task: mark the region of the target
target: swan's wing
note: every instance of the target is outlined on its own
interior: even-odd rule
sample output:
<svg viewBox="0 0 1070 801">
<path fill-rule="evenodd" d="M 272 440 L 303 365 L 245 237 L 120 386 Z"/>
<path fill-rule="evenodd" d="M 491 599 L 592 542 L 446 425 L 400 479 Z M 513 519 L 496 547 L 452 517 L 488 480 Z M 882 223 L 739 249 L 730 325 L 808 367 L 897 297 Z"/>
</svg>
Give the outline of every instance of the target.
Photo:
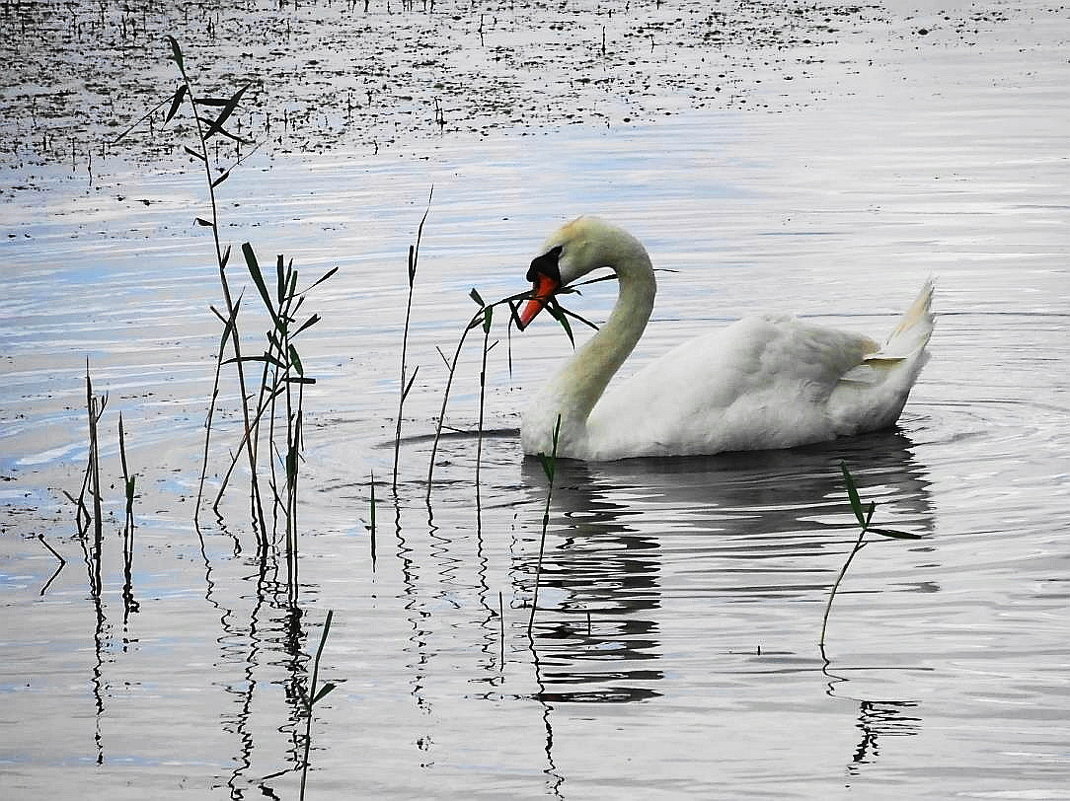
<svg viewBox="0 0 1070 801">
<path fill-rule="evenodd" d="M 792 387 L 805 387 L 807 396 L 814 398 L 826 397 L 846 374 L 881 348 L 875 341 L 859 334 L 807 323 L 790 316 L 759 315 L 743 319 L 725 328 L 683 343 L 641 369 L 606 395 L 626 395 L 635 403 L 666 402 L 678 406 L 690 404 L 703 409 L 727 405 L 759 391 Z"/>
<path fill-rule="evenodd" d="M 618 446 L 623 449 L 641 439 L 653 453 L 660 447 L 667 453 L 703 453 L 759 447 L 780 447 L 832 437 L 824 407 L 842 377 L 880 347 L 875 341 L 857 334 L 805 323 L 789 316 L 758 316 L 746 318 L 718 331 L 681 344 L 624 381 L 613 384 L 594 408 L 588 423 L 592 441 L 607 443 L 607 452 Z"/>
<path fill-rule="evenodd" d="M 882 346 L 866 336 L 808 323 L 789 317 L 760 316 L 747 318 L 708 335 L 687 342 L 645 366 L 627 380 L 611 384 L 588 418 L 588 439 L 593 459 L 611 459 L 629 456 L 703 454 L 732 450 L 787 447 L 885 428 L 895 423 L 927 356 L 925 348 L 934 326 L 930 309 L 933 286 L 929 282 Z"/>
</svg>

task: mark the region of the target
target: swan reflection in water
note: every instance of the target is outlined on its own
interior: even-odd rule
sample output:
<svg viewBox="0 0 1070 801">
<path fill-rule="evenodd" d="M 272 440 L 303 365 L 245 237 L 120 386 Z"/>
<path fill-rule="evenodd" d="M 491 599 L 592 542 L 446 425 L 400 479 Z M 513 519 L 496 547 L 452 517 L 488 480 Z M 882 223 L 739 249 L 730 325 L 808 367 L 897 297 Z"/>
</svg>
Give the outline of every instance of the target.
<svg viewBox="0 0 1070 801">
<path fill-rule="evenodd" d="M 910 439 L 899 432 L 884 432 L 802 449 L 739 453 L 681 459 L 633 459 L 599 464 L 558 460 L 533 635 L 540 665 L 543 702 L 627 702 L 651 699 L 665 692 L 661 629 L 679 610 L 663 610 L 663 601 L 701 607 L 700 615 L 740 619 L 785 616 L 783 600 L 810 601 L 813 657 L 749 652 L 744 672 L 758 674 L 821 670 L 817 649 L 822 604 L 842 562 L 847 540 L 857 533 L 846 500 L 839 465 L 842 459 L 850 465 L 866 499 L 878 502 L 880 523 L 928 535 L 932 530 L 932 512 L 923 468 L 913 459 Z M 724 641 L 696 646 L 706 651 L 698 657 L 719 674 L 740 672 L 739 651 L 727 657 Z M 545 498 L 546 479 L 538 460 L 527 459 L 523 469 L 534 498 Z M 530 590 L 534 583 L 538 549 L 529 547 L 519 559 Z M 789 626 L 807 626 L 791 603 Z M 916 716 L 912 701 L 885 702 Z M 762 604 L 740 616 L 740 607 L 723 606 L 748 602 Z M 921 583 L 908 589 L 927 593 L 933 586 Z M 862 720 L 868 700 L 859 700 Z M 540 536 L 537 523 L 529 536 Z"/>
</svg>

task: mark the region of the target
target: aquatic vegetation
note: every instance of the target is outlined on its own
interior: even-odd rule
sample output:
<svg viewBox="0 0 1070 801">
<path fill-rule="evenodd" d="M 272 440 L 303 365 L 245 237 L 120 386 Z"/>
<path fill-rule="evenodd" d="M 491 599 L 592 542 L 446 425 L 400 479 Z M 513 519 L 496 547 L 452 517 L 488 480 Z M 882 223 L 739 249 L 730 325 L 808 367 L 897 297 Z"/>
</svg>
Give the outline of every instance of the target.
<svg viewBox="0 0 1070 801">
<path fill-rule="evenodd" d="M 182 49 L 175 37 L 167 36 L 171 59 L 179 71 L 180 83 L 167 99 L 157 104 L 112 141 L 116 144 L 167 106 L 162 124 L 170 123 L 185 107 L 195 135 L 194 148 L 184 144 L 183 149 L 204 171 L 208 214 L 196 217 L 197 225 L 210 229 L 224 305 L 223 311 L 211 308 L 223 325 L 205 427 L 203 457 L 194 516 L 199 517 L 209 467 L 223 364 L 234 364 L 243 427 L 240 441 L 224 474 L 211 507 L 218 509 L 241 454 L 247 459 L 251 508 L 260 548 L 265 549 L 269 536 L 283 520 L 289 569 L 296 571 L 297 492 L 302 443 L 303 387 L 316 381 L 306 374 L 294 340 L 321 320 L 318 314 L 301 314 L 308 292 L 334 275 L 338 268 L 332 268 L 301 290 L 298 286 L 298 269 L 281 254 L 277 255 L 272 286 L 266 278 L 251 243 L 245 242 L 241 247 L 247 272 L 271 324 L 262 353 L 251 355 L 244 354 L 238 317 L 245 291 L 236 292 L 228 272 L 233 247 L 221 241 L 218 189 L 256 148 L 252 148 L 225 167 L 218 164 L 218 150 L 209 146 L 220 139 L 247 146 L 253 142 L 227 129 L 250 85 L 244 84 L 225 96 L 201 95 L 189 75 Z M 260 479 L 261 449 L 266 449 L 272 514 L 268 522 Z M 251 362 L 263 365 L 256 390 L 247 370 Z M 296 588 L 296 572 L 289 585 Z"/>
<path fill-rule="evenodd" d="M 248 88 L 248 83 L 227 97 L 200 96 L 189 77 L 180 45 L 174 37 L 167 36 L 171 51 L 171 58 L 179 70 L 181 81 L 171 98 L 170 106 L 164 120 L 164 125 L 175 117 L 185 102 L 195 125 L 197 149 L 184 145 L 183 150 L 202 165 L 208 195 L 209 217 L 196 217 L 196 223 L 211 230 L 215 256 L 228 322 L 224 326 L 224 345 L 229 340 L 234 356 L 245 432 L 243 445 L 249 464 L 253 510 L 262 533 L 266 530 L 257 471 L 255 440 L 248 401 L 249 395 L 237 321 L 239 298 L 235 298 L 227 273 L 231 250 L 230 245 L 223 246 L 219 233 L 220 221 L 216 190 L 229 176 L 240 161 L 220 171 L 209 150 L 209 140 L 216 135 L 238 142 L 250 143 L 223 127 L 233 114 Z M 206 433 L 205 455 L 207 459 L 218 390 L 218 384 L 213 390 L 205 427 Z M 205 465 L 195 513 L 199 514 Z M 210 108 L 219 108 L 215 117 L 206 116 Z M 217 356 L 221 362 L 224 358 L 224 351 L 222 347 Z"/>
<path fill-rule="evenodd" d="M 550 454 L 539 453 L 538 458 L 547 480 L 547 488 L 545 504 L 543 511 L 538 556 L 536 564 L 535 576 L 530 615 L 528 620 L 527 633 L 531 639 L 538 603 L 546 539 L 549 523 L 549 515 L 552 498 L 557 467 L 557 449 L 560 430 L 561 419 L 559 415 L 552 436 L 552 448 Z"/>
<path fill-rule="evenodd" d="M 477 509 L 481 507 L 481 472 L 484 435 L 484 425 L 486 409 L 486 383 L 488 354 L 499 342 L 490 343 L 489 337 L 493 324 L 493 307 L 486 307 L 477 291 L 473 288 L 470 295 L 475 302 L 485 309 L 481 325 L 483 332 L 479 378 L 479 394 L 475 470 L 475 482 Z"/>
<path fill-rule="evenodd" d="M 312 738 L 312 728 L 314 705 L 335 689 L 337 685 L 333 682 L 327 682 L 320 686 L 319 681 L 320 663 L 323 651 L 329 634 L 333 616 L 333 610 L 328 610 L 323 626 L 320 639 L 313 661 L 313 672 L 307 690 L 299 686 L 299 690 L 306 717 L 306 726 L 304 738 L 299 798 L 303 800 L 305 796 L 309 760 Z"/>
<path fill-rule="evenodd" d="M 447 369 L 447 378 L 443 391 L 440 410 L 436 419 L 435 428 L 427 474 L 427 499 L 429 500 L 432 491 L 436 459 L 445 422 L 446 412 L 457 367 L 468 334 L 475 329 L 482 329 L 484 333 L 483 356 L 481 375 L 481 383 L 485 380 L 486 364 L 486 355 L 492 346 L 487 345 L 493 321 L 493 310 L 495 306 L 509 305 L 512 312 L 512 318 L 515 322 L 517 303 L 530 298 L 531 292 L 519 293 L 488 304 L 474 287 L 468 295 L 480 307 L 465 325 L 455 347 L 452 357 L 448 357 L 438 348 L 438 352 Z M 483 415 L 481 410 L 477 449 L 481 452 Z M 483 408 L 484 396 L 481 389 L 480 408 Z"/>
<path fill-rule="evenodd" d="M 51 545 L 46 541 L 44 533 L 38 532 L 36 537 L 41 543 L 57 560 L 58 564 L 56 569 L 45 584 L 44 584 L 38 594 L 43 596 L 54 581 L 67 564 L 67 560 Z"/>
<path fill-rule="evenodd" d="M 287 561 L 292 573 L 289 585 L 296 593 L 298 480 L 303 444 L 303 386 L 315 383 L 315 379 L 307 376 L 295 343 L 296 337 L 322 320 L 316 312 L 306 317 L 299 313 L 308 292 L 334 275 L 338 268 L 330 269 L 303 290 L 297 290 L 298 270 L 280 254 L 276 261 L 274 293 L 270 291 L 252 247 L 249 243 L 244 243 L 242 249 L 249 272 L 272 322 L 272 326 L 266 333 L 267 347 L 261 356 L 235 357 L 229 361 L 243 360 L 263 363 L 253 428 L 247 429 L 245 443 L 258 441 L 266 417 L 267 429 L 264 441 L 271 454 L 268 459 L 273 503 L 273 523 L 284 520 Z M 283 467 L 282 490 L 276 467 Z M 214 504 L 219 504 L 223 487 Z M 254 471 L 256 463 L 254 447 Z"/>
<path fill-rule="evenodd" d="M 103 548 L 103 521 L 100 464 L 99 425 L 108 401 L 108 394 L 98 395 L 94 392 L 89 361 L 87 357 L 85 376 L 88 448 L 87 461 L 80 490 L 76 497 L 64 489 L 63 493 L 75 506 L 75 521 L 78 539 L 81 541 L 90 575 L 91 592 L 97 597 L 101 589 L 100 561 Z M 65 562 L 42 538 L 42 543 L 61 560 L 60 570 Z M 91 524 L 93 532 L 92 542 L 89 538 Z M 87 492 L 92 510 L 87 505 Z M 120 436 L 122 445 L 122 431 L 120 427 Z"/>
<path fill-rule="evenodd" d="M 846 462 L 841 462 L 840 467 L 850 506 L 860 528 L 858 536 L 840 571 L 830 590 L 829 596 L 824 612 L 819 642 L 819 647 L 824 648 L 828 621 L 834 599 L 845 576 L 854 559 L 863 547 L 876 540 L 865 541 L 866 534 L 873 534 L 888 538 L 913 540 L 920 539 L 920 535 L 870 525 L 877 505 L 873 502 L 863 504 L 854 479 L 849 470 Z"/>
<path fill-rule="evenodd" d="M 100 466 L 99 425 L 108 401 L 108 395 L 97 396 L 94 392 L 90 372 L 88 357 L 86 367 L 86 403 L 88 422 L 89 453 L 82 493 L 79 497 L 80 509 L 85 509 L 82 499 L 86 490 L 89 491 L 93 507 L 91 518 L 86 518 L 87 526 L 90 519 L 93 525 L 98 565 L 99 561 L 100 546 L 102 539 L 102 508 Z M 99 573 L 95 580 L 95 586 L 99 592 Z"/>
<path fill-rule="evenodd" d="M 410 245 L 408 252 L 407 271 L 408 289 L 401 347 L 400 364 L 399 395 L 396 424 L 392 478 L 392 488 L 396 495 L 397 486 L 404 404 L 418 373 L 419 365 L 414 368 L 411 377 L 407 371 L 407 358 L 413 295 L 418 266 L 420 245 L 422 240 L 423 230 L 429 213 L 434 191 L 433 185 L 428 196 L 427 206 L 418 226 L 415 244 Z"/>
<path fill-rule="evenodd" d="M 133 507 L 136 489 L 137 473 L 131 474 L 127 463 L 125 431 L 121 411 L 118 420 L 119 450 L 123 485 L 125 493 L 125 517 L 123 529 L 123 585 L 122 594 L 124 605 L 124 625 L 128 620 L 132 612 L 139 611 L 140 607 L 133 594 L 133 580 L 134 526 Z"/>
<path fill-rule="evenodd" d="M 494 320 L 494 307 L 508 306 L 510 311 L 508 319 L 509 331 L 514 326 L 519 326 L 519 314 L 520 304 L 532 300 L 535 294 L 530 290 L 514 294 L 490 303 L 486 302 L 476 288 L 472 288 L 468 296 L 480 307 L 466 323 L 457 343 L 452 356 L 448 357 L 439 349 L 439 354 L 446 366 L 447 378 L 436 423 L 427 475 L 427 496 L 429 500 L 433 485 L 435 462 L 444 427 L 447 408 L 457 366 L 468 334 L 475 329 L 482 329 L 484 333 L 480 375 L 480 401 L 479 423 L 476 433 L 477 438 L 476 483 L 478 492 L 478 481 L 482 448 L 487 356 L 496 343 L 490 343 L 489 338 Z M 560 301 L 560 296 L 579 293 L 583 286 L 608 280 L 616 280 L 615 274 L 588 280 L 563 289 L 555 296 L 544 299 L 546 310 L 561 326 L 571 343 L 576 345 L 569 318 L 575 319 L 596 330 L 597 326 L 580 315 L 564 307 Z"/>
<path fill-rule="evenodd" d="M 366 527 L 369 533 L 369 540 L 370 558 L 373 571 L 376 563 L 377 549 L 376 541 L 377 535 L 377 514 L 376 507 L 377 503 L 375 491 L 375 477 L 374 470 L 371 470 L 369 478 L 369 489 L 370 493 L 369 504 L 369 517 Z"/>
<path fill-rule="evenodd" d="M 304 388 L 316 381 L 307 373 L 298 348 L 299 337 L 322 320 L 319 314 L 305 309 L 309 293 L 338 272 L 333 267 L 304 286 L 293 260 L 277 254 L 273 270 L 263 268 L 250 241 L 240 246 L 245 272 L 268 324 L 259 353 L 242 346 L 243 301 L 247 288 L 237 289 L 233 275 L 232 246 L 222 241 L 219 188 L 255 147 L 225 166 L 218 165 L 219 149 L 212 146 L 220 139 L 244 145 L 253 144 L 227 128 L 250 86 L 245 84 L 224 96 L 200 95 L 190 76 L 180 44 L 169 35 L 170 57 L 179 71 L 180 81 L 166 101 L 159 103 L 114 141 L 119 142 L 141 124 L 162 114 L 164 126 L 186 109 L 194 136 L 193 146 L 183 145 L 183 151 L 203 170 L 207 211 L 194 222 L 210 231 L 223 301 L 222 310 L 209 306 L 222 325 L 207 412 L 194 520 L 201 514 L 212 456 L 225 366 L 234 368 L 241 425 L 240 438 L 222 472 L 211 508 L 221 515 L 220 505 L 242 458 L 247 464 L 252 524 L 256 535 L 258 562 L 264 581 L 285 562 L 285 580 L 273 582 L 287 611 L 287 636 L 295 656 L 302 636 L 299 579 L 298 500 L 304 443 Z M 332 613 L 328 612 L 307 690 L 297 685 L 305 719 L 304 759 L 290 769 L 300 771 L 300 792 L 303 799 L 306 786 L 314 705 L 335 687 L 334 683 L 318 684 L 320 658 L 330 629 Z M 133 504 L 137 475 L 131 475 L 126 462 L 125 431 L 120 418 L 120 452 L 126 500 L 123 597 L 127 615 L 138 608 L 132 589 Z M 85 525 L 94 520 L 99 531 L 100 482 L 95 430 L 106 399 L 95 400 L 87 373 L 87 388 L 90 419 L 90 464 L 83 487 L 95 504 L 93 514 L 79 501 L 79 516 Z M 94 579 L 94 597 L 100 598 L 99 566 Z M 96 558 L 86 563 L 99 565 L 99 534 L 93 550 Z M 410 281 L 415 278 L 415 258 L 411 256 Z M 374 496 L 371 507 L 374 557 Z"/>
<path fill-rule="evenodd" d="M 616 124 L 655 119 L 691 108 L 760 107 L 784 102 L 773 93 L 756 94 L 774 78 L 798 79 L 815 70 L 812 59 L 794 58 L 789 48 L 839 42 L 838 27 L 858 28 L 891 15 L 873 5 L 755 3 L 726 12 L 700 2 L 609 5 L 585 1 L 565 5 L 484 3 L 476 11 L 469 3 L 438 2 L 433 13 L 404 8 L 408 3 L 361 5 L 354 3 L 219 3 L 209 9 L 198 3 L 111 5 L 90 0 L 41 0 L 0 16 L 0 64 L 25 77 L 12 85 L 27 85 L 0 98 L 4 118 L 19 123 L 0 128 L 0 151 L 30 161 L 100 158 L 107 150 L 97 145 L 113 118 L 129 118 L 155 87 L 136 77 L 152 74 L 153 43 L 169 32 L 181 41 L 197 41 L 198 53 L 216 78 L 226 73 L 229 53 L 252 53 L 270 69 L 242 64 L 258 127 L 268 131 L 277 150 L 313 152 L 336 146 L 376 150 L 400 146 L 409 138 L 456 133 L 481 135 L 518 125 L 529 128 L 562 126 L 561 107 L 571 109 L 567 123 Z M 88 97 L 80 102 L 50 75 L 58 58 Z M 549 55 L 561 71 L 531 70 Z M 436 57 L 405 57 L 426 51 L 429 36 L 436 42 Z M 159 154 L 157 142 L 138 142 L 144 155 Z M 18 47 L 19 40 L 41 42 L 41 47 Z"/>
</svg>

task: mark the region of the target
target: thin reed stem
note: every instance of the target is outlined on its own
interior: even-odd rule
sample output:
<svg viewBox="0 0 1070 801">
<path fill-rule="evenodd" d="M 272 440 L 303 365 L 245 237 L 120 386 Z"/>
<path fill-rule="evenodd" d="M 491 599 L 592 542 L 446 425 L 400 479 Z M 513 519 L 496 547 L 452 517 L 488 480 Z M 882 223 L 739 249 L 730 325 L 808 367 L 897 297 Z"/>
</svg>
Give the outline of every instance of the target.
<svg viewBox="0 0 1070 801">
<path fill-rule="evenodd" d="M 465 329 L 460 338 L 454 352 L 452 360 L 446 360 L 444 355 L 439 351 L 446 363 L 448 376 L 436 425 L 428 467 L 426 499 L 429 504 L 433 485 L 433 477 L 438 448 L 444 423 L 446 411 L 458 361 L 465 341 L 469 332 L 475 326 L 470 323 Z M 478 314 L 473 317 L 473 324 L 479 316 Z"/>
<path fill-rule="evenodd" d="M 229 175 L 229 171 L 218 178 L 213 177 L 207 142 L 209 137 L 221 131 L 223 122 L 230 116 L 248 86 L 242 88 L 228 100 L 207 132 L 197 106 L 206 102 L 198 97 L 185 68 L 183 56 L 178 41 L 168 35 L 172 50 L 172 58 L 178 67 L 185 91 L 176 92 L 172 113 L 185 94 L 196 127 L 199 151 L 187 148 L 187 152 L 201 162 L 208 191 L 211 220 L 198 220 L 211 229 L 217 265 L 228 319 L 237 320 L 237 306 L 231 290 L 226 270 L 231 248 L 223 248 L 219 233 L 219 219 L 216 187 Z M 247 385 L 241 351 L 240 337 L 235 323 L 229 330 L 231 343 L 235 358 L 243 420 L 247 434 L 245 440 L 250 471 L 252 511 L 263 537 L 266 530 L 257 473 L 256 455 L 253 445 L 254 437 L 249 435 L 252 423 L 249 411 Z M 211 436 L 211 419 L 208 420 L 206 438 Z M 218 382 L 213 388 L 213 400 L 218 391 Z M 217 358 L 223 360 L 222 348 Z M 209 448 L 206 441 L 206 459 Z M 216 382 L 220 376 L 217 368 Z"/>
<path fill-rule="evenodd" d="M 457 344 L 451 359 L 447 359 L 440 349 L 439 353 L 446 365 L 448 373 L 447 382 L 445 386 L 432 444 L 432 448 L 428 466 L 426 499 L 429 504 L 433 485 L 433 477 L 437 453 L 445 420 L 445 415 L 458 361 L 469 332 L 480 326 L 484 327 L 485 343 L 492 324 L 492 311 L 495 306 L 508 305 L 511 309 L 511 321 L 517 318 L 516 303 L 530 297 L 530 292 L 522 293 L 505 298 L 490 304 L 486 304 L 475 289 L 471 289 L 470 296 L 481 307 L 473 315 L 466 325 Z M 483 371 L 485 375 L 485 357 L 489 349 L 484 343 Z M 482 423 L 480 429 L 480 444 L 482 429 Z"/>
<path fill-rule="evenodd" d="M 414 288 L 424 225 L 429 213 L 434 190 L 432 185 L 428 198 L 427 206 L 418 226 L 415 245 L 409 247 L 407 271 L 408 289 L 402 343 L 400 366 L 398 409 L 397 413 L 392 474 L 392 489 L 396 494 L 399 466 L 399 460 L 404 403 L 411 389 L 419 368 L 415 368 L 410 379 L 407 370 L 407 353 Z"/>
<path fill-rule="evenodd" d="M 100 480 L 100 461 L 98 431 L 98 424 L 107 401 L 107 396 L 103 396 L 99 399 L 94 395 L 90 371 L 89 359 L 87 357 L 86 376 L 86 384 L 89 438 L 88 484 L 93 506 L 93 548 L 95 569 L 92 580 L 94 593 L 98 596 L 101 591 L 100 559 L 102 552 L 103 537 L 102 524 L 102 502 Z"/>
<path fill-rule="evenodd" d="M 887 538 L 902 539 L 920 539 L 919 535 L 892 529 L 873 527 L 871 523 L 877 505 L 871 501 L 867 506 L 862 503 L 855 481 L 845 462 L 841 462 L 840 468 L 851 509 L 860 527 L 859 534 L 830 591 L 823 617 L 821 632 L 818 644 L 823 656 L 828 622 L 833 602 L 841 584 L 853 560 L 865 545 L 871 544 L 865 540 L 866 534 L 873 533 Z"/>
<path fill-rule="evenodd" d="M 42 533 L 38 533 L 38 539 L 42 544 L 59 562 L 61 567 L 66 566 L 66 559 L 49 544 Z"/>
<path fill-rule="evenodd" d="M 833 602 L 839 589 L 840 585 L 856 555 L 867 544 L 864 540 L 866 529 L 862 528 L 852 549 L 840 570 L 838 575 L 831 588 L 824 612 L 819 642 L 819 647 L 824 648 L 828 622 Z"/>
<path fill-rule="evenodd" d="M 125 497 L 125 510 L 128 522 L 132 527 L 133 511 L 133 506 L 136 484 L 136 474 L 131 477 L 128 467 L 125 443 L 125 435 L 122 412 L 118 418 L 118 431 L 121 466 Z"/>
<path fill-rule="evenodd" d="M 477 515 L 481 508 L 481 468 L 485 411 L 487 359 L 489 351 L 495 346 L 488 344 L 492 322 L 491 307 L 487 307 L 485 311 L 483 326 L 484 333 L 479 380 L 479 396 L 475 480 Z"/>
<path fill-rule="evenodd" d="M 304 752 L 300 785 L 299 798 L 303 801 L 305 794 L 311 744 L 311 732 L 314 708 L 315 704 L 335 688 L 335 684 L 331 682 L 326 683 L 322 688 L 318 688 L 318 682 L 321 658 L 328 637 L 333 616 L 333 610 L 328 610 L 321 635 L 320 641 L 313 662 L 313 670 L 310 688 L 305 696 L 306 704 L 306 728 L 304 742 Z"/>
<path fill-rule="evenodd" d="M 375 484 L 374 471 L 370 471 L 370 514 L 368 527 L 370 536 L 370 554 L 373 572 L 376 565 L 377 548 L 376 541 L 377 528 L 376 517 L 376 505 Z"/>
<path fill-rule="evenodd" d="M 223 362 L 222 355 L 225 349 L 226 343 L 231 334 L 242 299 L 239 294 L 229 317 L 223 317 L 214 306 L 209 306 L 213 313 L 223 322 L 224 326 L 219 345 L 213 382 L 213 387 L 205 422 L 205 435 L 203 451 L 201 472 L 198 484 L 198 492 L 195 506 L 194 519 L 195 523 L 199 523 L 199 516 L 207 473 L 209 457 L 212 424 L 218 399 L 221 374 Z M 231 471 L 228 471 L 221 486 L 225 487 Z M 215 504 L 219 502 L 222 492 L 222 487 L 216 499 Z"/>
<path fill-rule="evenodd" d="M 59 562 L 58 566 L 49 579 L 40 590 L 39 595 L 43 596 L 47 591 L 56 578 L 66 565 L 66 559 L 45 540 L 44 534 L 38 532 L 37 537 L 42 544 Z"/>
<path fill-rule="evenodd" d="M 499 666 L 499 672 L 504 674 L 505 664 L 505 631 L 504 602 L 503 593 L 499 590 L 499 617 L 500 643 Z"/>
<path fill-rule="evenodd" d="M 561 418 L 558 414 L 552 438 L 552 453 L 548 456 L 542 453 L 538 455 L 548 482 L 546 498 L 543 513 L 539 549 L 531 609 L 527 629 L 528 638 L 531 639 L 538 602 L 539 593 L 541 585 L 542 568 L 549 521 L 549 516 L 557 464 L 557 452 Z"/>
</svg>

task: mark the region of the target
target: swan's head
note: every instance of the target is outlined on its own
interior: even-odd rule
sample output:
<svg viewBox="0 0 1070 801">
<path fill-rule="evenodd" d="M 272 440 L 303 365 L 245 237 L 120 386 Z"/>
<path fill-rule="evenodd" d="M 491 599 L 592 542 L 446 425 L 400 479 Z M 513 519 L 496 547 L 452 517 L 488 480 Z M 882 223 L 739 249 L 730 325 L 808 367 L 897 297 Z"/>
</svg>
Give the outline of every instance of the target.
<svg viewBox="0 0 1070 801">
<path fill-rule="evenodd" d="M 546 242 L 537 257 L 532 261 L 526 277 L 533 283 L 531 298 L 520 311 L 517 320 L 518 326 L 522 331 L 547 304 L 549 299 L 578 279 L 592 271 L 604 267 L 619 273 L 622 266 L 635 263 L 637 256 L 642 256 L 641 261 L 648 263 L 645 250 L 639 241 L 625 231 L 596 217 L 582 216 L 561 227 Z"/>
</svg>

